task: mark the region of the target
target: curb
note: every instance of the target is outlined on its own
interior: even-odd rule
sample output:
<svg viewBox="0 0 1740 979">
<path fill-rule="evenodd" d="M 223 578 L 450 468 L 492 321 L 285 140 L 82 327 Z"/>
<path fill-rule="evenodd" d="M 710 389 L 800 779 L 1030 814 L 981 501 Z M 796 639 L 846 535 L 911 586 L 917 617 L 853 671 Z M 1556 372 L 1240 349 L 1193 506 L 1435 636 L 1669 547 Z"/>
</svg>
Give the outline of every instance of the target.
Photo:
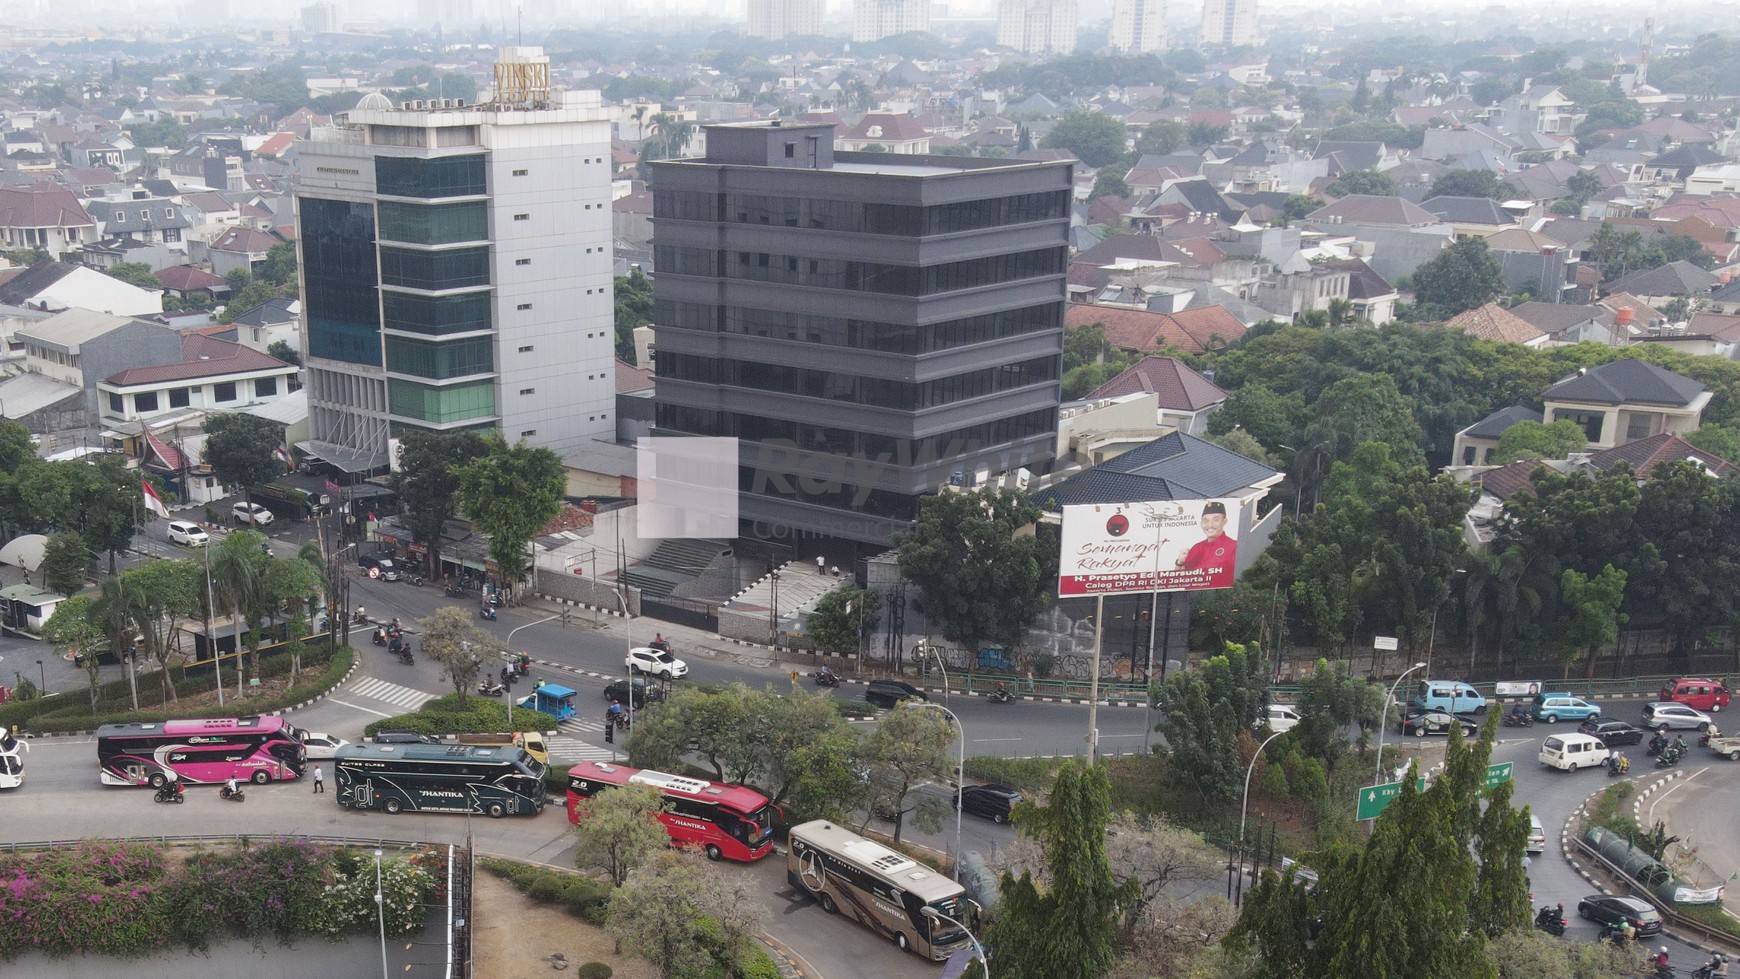
<svg viewBox="0 0 1740 979">
<path fill-rule="evenodd" d="M 758 937 L 773 959 L 782 976 L 788 979 L 819 979 L 819 974 L 802 957 L 783 942 L 768 933 L 763 933 Z"/>
</svg>

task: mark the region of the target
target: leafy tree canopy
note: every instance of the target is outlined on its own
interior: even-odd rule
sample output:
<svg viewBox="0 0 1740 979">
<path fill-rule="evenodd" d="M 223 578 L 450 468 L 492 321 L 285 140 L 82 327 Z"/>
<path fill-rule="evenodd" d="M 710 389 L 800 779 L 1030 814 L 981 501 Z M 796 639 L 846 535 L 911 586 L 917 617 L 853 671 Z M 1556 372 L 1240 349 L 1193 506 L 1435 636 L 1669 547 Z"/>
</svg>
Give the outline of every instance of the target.
<svg viewBox="0 0 1740 979">
<path fill-rule="evenodd" d="M 249 489 L 271 481 L 284 473 L 284 466 L 273 450 L 282 446 L 284 435 L 282 427 L 275 422 L 250 414 L 230 412 L 210 415 L 205 424 L 207 436 L 204 458 L 220 481 L 226 485 Z"/>
<path fill-rule="evenodd" d="M 1384 196 L 1394 196 L 1397 189 L 1393 181 L 1387 176 L 1375 170 L 1356 170 L 1345 173 L 1330 184 L 1324 191 L 1332 196 L 1342 197 L 1352 194 L 1358 194 Z"/>
<path fill-rule="evenodd" d="M 944 493 L 923 498 L 913 532 L 896 537 L 901 574 L 922 589 L 922 608 L 946 638 L 966 648 L 971 656 L 985 639 L 1010 649 L 1018 646 L 1027 628 L 1047 605 L 1057 568 L 1058 544 L 1049 525 L 1038 525 L 1041 510 L 1025 493 L 1007 489 L 962 493 Z"/>
<path fill-rule="evenodd" d="M 1042 142 L 1042 147 L 1069 149 L 1087 166 L 1097 168 L 1113 163 L 1125 154 L 1128 140 L 1123 124 L 1113 117 L 1097 112 L 1080 111 L 1070 113 L 1058 121 Z"/>
<path fill-rule="evenodd" d="M 1531 421 L 1518 422 L 1505 429 L 1500 437 L 1492 458 L 1494 463 L 1505 464 L 1525 459 L 1550 460 L 1565 459 L 1569 454 L 1583 451 L 1587 445 L 1587 439 L 1581 426 L 1567 419 L 1560 419 L 1548 424 Z"/>
</svg>

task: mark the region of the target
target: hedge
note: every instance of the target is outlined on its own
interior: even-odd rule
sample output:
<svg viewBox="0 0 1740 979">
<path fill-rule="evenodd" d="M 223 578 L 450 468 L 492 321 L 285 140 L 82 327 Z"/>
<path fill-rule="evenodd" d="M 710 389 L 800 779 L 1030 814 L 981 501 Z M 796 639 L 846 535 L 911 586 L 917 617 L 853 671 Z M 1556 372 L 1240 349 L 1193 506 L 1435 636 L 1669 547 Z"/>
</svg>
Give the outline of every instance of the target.
<svg viewBox="0 0 1740 979">
<path fill-rule="evenodd" d="M 365 737 L 372 737 L 380 731 L 411 731 L 427 735 L 506 732 L 514 730 L 547 730 L 554 727 L 554 719 L 542 713 L 521 708 L 515 710 L 515 727 L 510 727 L 505 704 L 498 699 L 468 693 L 462 707 L 456 694 L 448 694 L 425 703 L 416 712 L 377 720 L 365 726 Z"/>
<path fill-rule="evenodd" d="M 161 684 L 154 673 L 139 678 L 140 710 L 132 710 L 128 683 L 125 677 L 100 685 L 98 707 L 92 712 L 87 689 L 0 706 L 0 726 L 19 726 L 23 731 L 44 734 L 95 729 L 102 724 L 159 721 L 168 717 L 195 718 L 265 714 L 294 707 L 332 689 L 348 674 L 354 661 L 354 651 L 347 646 L 330 655 L 323 647 L 311 647 L 303 653 L 303 666 L 326 666 L 314 679 L 283 691 L 272 691 L 256 696 L 197 708 L 172 701 L 166 708 L 161 699 Z M 202 676 L 181 679 L 172 683 L 178 697 L 186 697 L 212 691 L 212 678 Z M 289 655 L 263 657 L 259 668 L 263 680 L 287 674 L 291 665 Z"/>
</svg>

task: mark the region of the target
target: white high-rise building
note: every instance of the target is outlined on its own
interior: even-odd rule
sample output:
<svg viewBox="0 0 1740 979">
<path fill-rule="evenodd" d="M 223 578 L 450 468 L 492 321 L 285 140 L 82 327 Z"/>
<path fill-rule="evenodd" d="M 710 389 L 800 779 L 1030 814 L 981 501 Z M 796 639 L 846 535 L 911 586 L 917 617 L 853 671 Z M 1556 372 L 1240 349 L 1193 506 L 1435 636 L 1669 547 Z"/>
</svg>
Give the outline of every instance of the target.
<svg viewBox="0 0 1740 979">
<path fill-rule="evenodd" d="M 930 30 L 930 0 L 854 0 L 854 18 L 852 40 L 856 42 L 866 42 L 910 32 Z"/>
<path fill-rule="evenodd" d="M 821 34 L 824 0 L 748 0 L 748 17 L 747 36 L 768 39 L 778 39 L 790 36 L 816 36 Z"/>
<path fill-rule="evenodd" d="M 1232 47 L 1251 45 L 1257 43 L 1257 0 L 1205 0 L 1203 11 L 1201 31 L 1202 43 L 1215 46 Z"/>
<path fill-rule="evenodd" d="M 1165 0 L 1115 0 L 1108 43 L 1112 49 L 1125 54 L 1139 54 L 1163 51 L 1166 45 L 1165 12 Z"/>
<path fill-rule="evenodd" d="M 387 465 L 391 440 L 408 430 L 488 429 L 563 453 L 598 439 L 615 440 L 611 124 L 599 92 L 552 90 L 547 59 L 538 48 L 503 47 L 492 101 L 478 105 L 442 99 L 396 105 L 373 93 L 331 128 L 317 129 L 299 144 L 299 175 L 295 187 L 310 438 L 301 448 L 348 471 L 376 471 Z"/>
<path fill-rule="evenodd" d="M 999 45 L 1030 54 L 1070 53 L 1076 48 L 1077 0 L 1001 0 L 999 7 L 997 39 Z"/>
<path fill-rule="evenodd" d="M 300 9 L 303 30 L 313 33 L 331 33 L 340 31 L 340 21 L 336 5 L 328 0 L 321 0 Z"/>
</svg>

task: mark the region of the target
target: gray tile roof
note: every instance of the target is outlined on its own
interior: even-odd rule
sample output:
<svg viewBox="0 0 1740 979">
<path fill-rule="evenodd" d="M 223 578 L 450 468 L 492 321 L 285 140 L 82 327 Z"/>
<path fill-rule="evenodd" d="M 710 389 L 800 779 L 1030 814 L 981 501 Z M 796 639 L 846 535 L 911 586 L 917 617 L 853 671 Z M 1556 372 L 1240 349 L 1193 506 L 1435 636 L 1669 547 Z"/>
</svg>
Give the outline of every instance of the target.
<svg viewBox="0 0 1740 979">
<path fill-rule="evenodd" d="M 1276 470 L 1207 441 L 1174 431 L 1092 469 L 1070 478 L 1038 496 L 1054 498 L 1058 505 L 1129 502 L 1135 500 L 1222 498 L 1279 475 Z"/>
<path fill-rule="evenodd" d="M 1437 196 L 1421 201 L 1419 207 L 1445 220 L 1455 223 L 1507 226 L 1516 224 L 1514 219 L 1488 197 Z"/>
<path fill-rule="evenodd" d="M 1685 407 L 1706 390 L 1702 384 L 1657 366 L 1629 358 L 1584 370 L 1551 386 L 1543 396 L 1549 401 L 1571 401 L 1596 404 L 1640 404 Z"/>
<path fill-rule="evenodd" d="M 1496 411 L 1472 425 L 1461 434 L 1467 437 L 1476 438 L 1497 439 L 1509 427 L 1523 421 L 1541 422 L 1544 418 L 1541 412 L 1521 406 L 1513 406 Z"/>
<path fill-rule="evenodd" d="M 1657 268 L 1631 273 L 1607 286 L 1609 292 L 1625 291 L 1641 296 L 1686 296 L 1706 294 L 1720 281 L 1717 276 L 1682 259 Z"/>
</svg>

